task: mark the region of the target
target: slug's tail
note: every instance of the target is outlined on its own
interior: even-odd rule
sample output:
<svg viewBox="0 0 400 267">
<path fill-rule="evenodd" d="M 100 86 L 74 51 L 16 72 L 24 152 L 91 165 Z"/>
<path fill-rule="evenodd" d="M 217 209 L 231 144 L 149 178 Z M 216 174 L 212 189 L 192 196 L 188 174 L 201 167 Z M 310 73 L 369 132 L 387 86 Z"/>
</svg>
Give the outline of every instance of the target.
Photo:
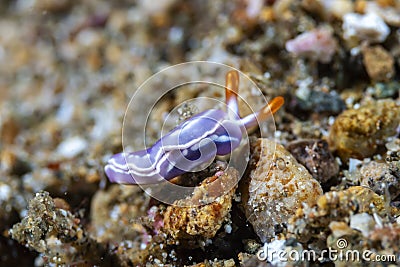
<svg viewBox="0 0 400 267">
<path fill-rule="evenodd" d="M 110 182 L 122 184 L 147 184 L 158 183 L 164 180 L 163 176 L 158 171 L 147 153 L 147 149 L 135 152 L 127 153 L 119 153 L 112 156 L 106 165 L 104 170 Z"/>
<path fill-rule="evenodd" d="M 124 184 L 137 184 L 137 183 L 133 178 L 126 163 L 125 157 L 123 153 L 120 153 L 116 154 L 109 160 L 104 169 L 107 176 L 109 178 L 110 182 Z"/>
<path fill-rule="evenodd" d="M 110 164 L 107 164 L 104 169 L 107 176 L 112 183 L 127 184 L 137 184 L 130 174 L 129 175 L 129 170 L 123 170 L 119 169 L 114 166 Z"/>
</svg>

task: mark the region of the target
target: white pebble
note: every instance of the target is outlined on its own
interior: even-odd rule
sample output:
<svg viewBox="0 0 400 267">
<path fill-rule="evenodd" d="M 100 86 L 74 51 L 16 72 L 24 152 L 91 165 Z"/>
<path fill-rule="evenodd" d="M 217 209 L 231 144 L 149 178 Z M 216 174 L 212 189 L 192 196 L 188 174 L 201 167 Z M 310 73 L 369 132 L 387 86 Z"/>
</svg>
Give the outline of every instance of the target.
<svg viewBox="0 0 400 267">
<path fill-rule="evenodd" d="M 180 27 L 171 27 L 170 32 L 169 30 L 168 38 L 170 42 L 175 44 L 179 43 L 183 40 L 184 34 L 184 32 L 182 28 Z"/>
<path fill-rule="evenodd" d="M 350 220 L 350 227 L 353 229 L 359 230 L 365 237 L 367 237 L 372 229 L 374 228 L 375 224 L 373 217 L 366 213 L 362 213 L 360 214 L 351 215 Z"/>
<path fill-rule="evenodd" d="M 88 145 L 87 141 L 84 139 L 80 137 L 76 136 L 77 137 L 72 137 L 63 141 L 57 148 L 57 153 L 66 158 L 72 158 L 78 155 L 87 149 Z"/>
<path fill-rule="evenodd" d="M 262 10 L 264 3 L 264 1 L 262 0 L 247 0 L 247 2 L 246 13 L 249 18 L 255 18 L 258 16 L 259 16 L 261 10 Z"/>
<path fill-rule="evenodd" d="M 353 11 L 353 4 L 351 1 L 345 0 L 333 0 L 335 1 L 329 0 L 319 0 L 320 4 L 322 5 L 325 12 L 338 18 L 341 18 L 346 14 Z"/>
<path fill-rule="evenodd" d="M 381 42 L 385 41 L 390 32 L 390 28 L 386 25 L 382 18 L 374 13 L 369 13 L 364 15 L 360 14 L 353 13 L 349 13 L 343 16 L 343 23 L 342 27 L 344 32 L 344 39 L 350 39 L 355 37 L 360 40 L 364 40 L 372 42 Z"/>
<path fill-rule="evenodd" d="M 228 234 L 230 234 L 232 231 L 232 226 L 230 224 L 226 224 L 224 227 L 225 232 Z"/>
<path fill-rule="evenodd" d="M 392 26 L 399 27 L 400 25 L 400 12 L 394 7 L 383 7 L 376 3 L 369 0 L 366 4 L 365 12 L 368 13 L 375 13 L 379 16 L 388 24 Z"/>
<path fill-rule="evenodd" d="M 72 101 L 66 98 L 65 98 L 61 104 L 58 110 L 56 115 L 56 119 L 61 125 L 65 125 L 71 121 L 72 120 L 75 109 L 75 106 Z"/>
<path fill-rule="evenodd" d="M 5 202 L 3 201 L 8 201 L 10 199 L 11 195 L 11 190 L 10 186 L 7 185 L 7 184 L 4 184 L 0 185 L 0 203 Z"/>
<path fill-rule="evenodd" d="M 349 172 L 353 172 L 353 171 L 357 170 L 357 166 L 361 165 L 362 163 L 363 162 L 359 160 L 354 158 L 350 158 L 349 161 Z"/>
<path fill-rule="evenodd" d="M 100 34 L 96 31 L 92 29 L 86 29 L 81 31 L 77 34 L 77 35 L 76 39 L 78 43 L 84 47 L 93 47 L 98 45 L 102 42 L 102 38 Z"/>
<path fill-rule="evenodd" d="M 331 127 L 332 126 L 335 120 L 335 117 L 331 116 L 328 118 L 328 123 Z"/>
<path fill-rule="evenodd" d="M 400 141 L 399 139 L 395 139 L 393 140 L 389 140 L 389 142 L 385 144 L 386 148 L 390 151 L 400 151 Z"/>
<path fill-rule="evenodd" d="M 140 9 L 148 15 L 154 15 L 161 14 L 167 12 L 169 8 L 170 8 L 175 4 L 176 0 L 160 0 L 155 2 L 151 1 L 144 0 L 140 0 L 139 2 L 138 0 L 138 6 L 140 7 L 139 11 Z"/>
</svg>

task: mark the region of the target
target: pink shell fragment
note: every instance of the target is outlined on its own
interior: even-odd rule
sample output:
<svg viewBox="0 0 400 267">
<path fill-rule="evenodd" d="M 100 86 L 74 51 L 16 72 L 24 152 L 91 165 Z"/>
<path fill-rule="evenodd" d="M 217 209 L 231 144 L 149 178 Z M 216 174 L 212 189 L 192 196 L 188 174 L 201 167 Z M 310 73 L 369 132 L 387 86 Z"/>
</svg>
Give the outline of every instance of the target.
<svg viewBox="0 0 400 267">
<path fill-rule="evenodd" d="M 320 27 L 307 32 L 303 33 L 299 35 L 295 38 L 286 42 L 285 47 L 287 51 L 301 57 L 305 57 L 317 60 L 323 63 L 329 63 L 331 60 L 336 50 L 337 46 L 337 42 L 332 34 L 332 30 L 328 28 L 324 27 Z"/>
</svg>

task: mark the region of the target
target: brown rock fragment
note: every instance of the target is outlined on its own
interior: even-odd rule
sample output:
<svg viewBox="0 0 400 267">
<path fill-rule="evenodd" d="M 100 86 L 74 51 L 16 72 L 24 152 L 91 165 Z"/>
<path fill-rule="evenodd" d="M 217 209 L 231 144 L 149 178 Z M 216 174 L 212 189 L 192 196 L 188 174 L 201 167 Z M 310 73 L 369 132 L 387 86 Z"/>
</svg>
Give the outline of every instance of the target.
<svg viewBox="0 0 400 267">
<path fill-rule="evenodd" d="M 36 10 L 41 11 L 57 12 L 61 12 L 65 11 L 71 7 L 74 1 L 62 0 L 42 0 L 38 1 L 33 1 L 34 3 L 33 5 Z"/>
<path fill-rule="evenodd" d="M 339 171 L 339 166 L 335 159 L 329 150 L 328 143 L 324 140 L 313 140 L 302 140 L 293 142 L 288 145 L 287 148 L 298 161 L 306 167 L 313 177 L 321 183 L 325 183 L 329 180 L 337 175 Z"/>
<path fill-rule="evenodd" d="M 235 191 L 236 187 L 231 185 L 238 180 L 238 173 L 234 168 L 229 168 L 225 173 L 218 177 L 216 181 L 208 183 L 216 178 L 214 176 L 207 179 L 199 186 L 195 190 L 192 198 L 180 200 L 174 203 L 175 205 L 168 206 L 164 214 L 164 230 L 175 239 L 213 238 L 226 219 L 232 205 L 232 197 Z M 202 198 L 207 203 L 209 198 L 227 188 L 232 188 L 227 193 L 219 197 L 217 197 L 215 201 L 205 205 L 196 205 L 188 206 L 184 204 L 201 203 Z"/>
<path fill-rule="evenodd" d="M 264 243 L 275 235 L 275 228 L 287 223 L 288 219 L 304 204 L 311 205 L 315 203 L 317 198 L 323 193 L 320 185 L 310 174 L 303 165 L 299 164 L 293 156 L 281 145 L 267 139 L 259 139 L 252 144 L 253 156 L 251 163 L 256 164 L 255 169 L 251 171 L 249 179 L 242 184 L 242 191 L 243 201 L 246 217 L 253 226 L 256 233 Z"/>
<path fill-rule="evenodd" d="M 367 72 L 372 81 L 387 81 L 393 77 L 395 73 L 394 62 L 392 55 L 381 46 L 377 45 L 378 46 L 367 47 L 363 47 L 362 51 L 364 58 L 364 64 Z"/>
<path fill-rule="evenodd" d="M 387 138 L 394 135 L 400 122 L 400 107 L 394 100 L 382 100 L 363 106 L 358 109 L 352 109 L 342 112 L 336 119 L 330 131 L 329 140 L 330 146 L 336 150 L 342 160 L 347 161 L 350 157 L 362 159 L 373 155 L 380 144 Z"/>
<path fill-rule="evenodd" d="M 8 117 L 0 126 L 0 139 L 2 143 L 7 144 L 13 144 L 15 139 L 18 134 L 20 130 L 19 128 L 20 128 L 17 122 L 17 119 L 12 117 Z"/>
<path fill-rule="evenodd" d="M 92 239 L 82 226 L 79 219 L 69 211 L 59 207 L 60 201 L 54 201 L 50 196 L 48 192 L 43 191 L 36 194 L 34 198 L 29 202 L 28 214 L 18 223 L 14 225 L 10 231 L 11 237 L 20 243 L 43 254 L 46 259 L 51 263 L 57 265 L 67 265 L 74 261 L 86 261 L 92 265 L 109 263 L 110 258 L 105 247 Z"/>
</svg>

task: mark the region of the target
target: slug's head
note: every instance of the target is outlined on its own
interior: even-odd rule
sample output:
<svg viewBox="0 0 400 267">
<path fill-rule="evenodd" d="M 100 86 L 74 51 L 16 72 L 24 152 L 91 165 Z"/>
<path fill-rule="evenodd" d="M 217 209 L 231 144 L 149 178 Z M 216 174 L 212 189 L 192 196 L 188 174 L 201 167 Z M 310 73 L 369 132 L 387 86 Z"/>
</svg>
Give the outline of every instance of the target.
<svg viewBox="0 0 400 267">
<path fill-rule="evenodd" d="M 257 112 L 240 119 L 239 108 L 237 97 L 239 89 L 239 75 L 237 71 L 229 71 L 226 75 L 226 87 L 225 91 L 226 97 L 226 103 L 228 107 L 228 113 L 230 117 L 234 117 L 239 118 L 242 125 L 247 129 L 257 126 L 261 122 L 265 121 L 269 117 L 275 113 L 284 103 L 284 98 L 280 96 L 274 98 L 265 106 Z M 232 112 L 235 114 L 230 114 Z"/>
</svg>

